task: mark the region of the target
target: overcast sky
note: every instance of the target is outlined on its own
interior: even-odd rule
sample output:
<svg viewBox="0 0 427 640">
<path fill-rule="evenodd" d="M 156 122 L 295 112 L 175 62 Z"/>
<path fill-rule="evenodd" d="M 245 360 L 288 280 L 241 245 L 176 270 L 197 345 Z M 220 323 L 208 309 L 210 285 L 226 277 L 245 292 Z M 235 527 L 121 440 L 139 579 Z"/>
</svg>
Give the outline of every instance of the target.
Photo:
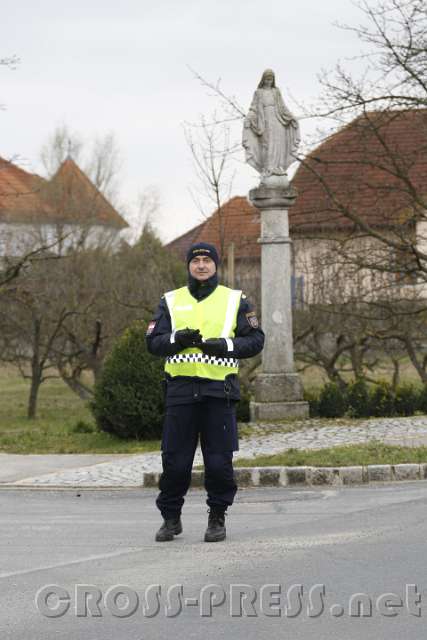
<svg viewBox="0 0 427 640">
<path fill-rule="evenodd" d="M 71 3 L 57 0 L 20 0 L 3 7 L 0 27 L 1 43 L 0 58 L 16 54 L 22 61 L 14 72 L 0 66 L 0 102 L 6 107 L 0 114 L 0 155 L 7 158 L 18 156 L 25 169 L 43 173 L 39 150 L 57 126 L 64 124 L 87 140 L 111 132 L 115 134 L 122 156 L 120 199 L 128 209 L 134 208 L 140 192 L 152 184 L 158 189 L 161 199 L 161 212 L 156 222 L 162 238 L 168 240 L 184 232 L 203 219 L 188 190 L 195 180 L 190 154 L 183 135 L 182 122 L 196 122 L 200 113 L 210 114 L 216 102 L 194 78 L 188 65 L 213 82 L 221 77 L 224 90 L 236 96 L 247 109 L 262 72 L 267 67 L 273 68 L 286 103 L 297 116 L 298 111 L 289 94 L 302 101 L 312 101 L 320 91 L 316 76 L 322 67 L 332 68 L 338 60 L 357 55 L 361 49 L 357 38 L 332 26 L 335 21 L 357 24 L 363 20 L 360 11 L 348 0 L 298 0 L 215 0 L 75 0 Z M 232 195 L 245 195 L 255 184 L 254 171 L 239 162 Z M 310 134 L 311 123 L 304 120 L 301 124 L 302 136 Z"/>
</svg>

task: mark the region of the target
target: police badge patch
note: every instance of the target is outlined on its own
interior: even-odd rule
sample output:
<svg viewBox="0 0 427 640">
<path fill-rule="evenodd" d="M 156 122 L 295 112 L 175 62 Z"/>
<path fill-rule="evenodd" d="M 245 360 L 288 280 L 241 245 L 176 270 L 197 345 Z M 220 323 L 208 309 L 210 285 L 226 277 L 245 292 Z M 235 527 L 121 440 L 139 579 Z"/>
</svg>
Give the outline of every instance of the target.
<svg viewBox="0 0 427 640">
<path fill-rule="evenodd" d="M 156 321 L 151 321 L 148 325 L 146 333 L 146 336 L 150 336 L 153 331 L 155 327 L 156 323 Z"/>
<path fill-rule="evenodd" d="M 255 312 L 253 311 L 248 313 L 247 312 L 246 317 L 248 322 L 251 327 L 255 329 L 259 328 L 259 323 Z"/>
</svg>

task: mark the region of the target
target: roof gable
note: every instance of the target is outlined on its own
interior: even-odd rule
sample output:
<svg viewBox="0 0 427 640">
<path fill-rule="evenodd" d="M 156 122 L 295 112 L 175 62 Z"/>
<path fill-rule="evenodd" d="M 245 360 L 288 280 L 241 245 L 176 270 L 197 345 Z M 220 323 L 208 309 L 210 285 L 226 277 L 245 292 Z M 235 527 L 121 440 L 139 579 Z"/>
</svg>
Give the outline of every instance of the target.
<svg viewBox="0 0 427 640">
<path fill-rule="evenodd" d="M 46 180 L 36 175 L 27 172 L 12 163 L 0 158 L 0 221 L 8 222 L 55 223 L 84 224 L 99 224 L 115 227 L 119 229 L 129 226 L 125 221 L 71 158 L 65 160 L 51 180 Z"/>
<path fill-rule="evenodd" d="M 258 210 L 248 202 L 247 198 L 236 195 L 218 209 L 204 222 L 166 245 L 170 249 L 176 252 L 180 257 L 184 258 L 191 244 L 201 241 L 210 243 L 215 245 L 220 255 L 225 256 L 231 243 L 234 243 L 235 255 L 241 258 L 259 256 L 260 250 L 257 240 L 260 235 L 260 215 Z"/>
<path fill-rule="evenodd" d="M 347 228 L 354 225 L 353 221 L 340 212 L 339 202 L 372 226 L 389 226 L 401 224 L 410 209 L 416 205 L 414 190 L 418 195 L 427 193 L 427 109 L 405 111 L 370 112 L 364 114 L 327 139 L 312 152 L 297 170 L 293 182 L 298 192 L 297 200 L 289 213 L 290 226 L 294 233 L 309 228 Z"/>
<path fill-rule="evenodd" d="M 0 157 L 0 221 L 16 221 L 16 219 L 26 218 L 35 211 L 39 210 L 41 206 L 38 193 L 43 182 L 43 179 L 33 174 L 28 173 L 11 162 Z M 44 208 L 48 208 L 45 203 Z"/>
</svg>

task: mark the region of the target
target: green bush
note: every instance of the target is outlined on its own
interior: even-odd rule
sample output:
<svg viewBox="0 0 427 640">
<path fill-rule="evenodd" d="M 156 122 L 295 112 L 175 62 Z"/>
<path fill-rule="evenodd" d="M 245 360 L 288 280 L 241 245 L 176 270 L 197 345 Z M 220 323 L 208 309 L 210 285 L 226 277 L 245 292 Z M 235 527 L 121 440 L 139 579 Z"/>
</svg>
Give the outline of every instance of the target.
<svg viewBox="0 0 427 640">
<path fill-rule="evenodd" d="M 332 418 L 344 416 L 347 408 L 346 394 L 336 383 L 330 382 L 323 387 L 320 393 L 318 408 L 319 416 Z"/>
<path fill-rule="evenodd" d="M 303 399 L 309 403 L 309 417 L 320 417 L 320 406 L 319 408 L 320 401 L 319 390 L 315 389 L 304 389 Z"/>
<path fill-rule="evenodd" d="M 358 418 L 363 417 L 368 417 L 370 414 L 370 404 L 369 391 L 366 383 L 363 379 L 359 379 L 347 386 L 347 399 L 349 412 L 350 416 Z"/>
<path fill-rule="evenodd" d="M 140 322 L 125 331 L 122 337 L 117 340 L 110 354 L 107 358 L 100 379 L 95 386 L 95 393 L 91 408 L 100 429 L 123 438 L 145 439 L 160 438 L 162 429 L 162 420 L 164 408 L 163 389 L 163 362 L 148 353 L 145 342 L 145 329 Z"/>
<path fill-rule="evenodd" d="M 396 414 L 395 405 L 395 395 L 392 386 L 386 381 L 381 381 L 373 390 L 370 395 L 370 415 L 378 417 L 385 416 L 392 416 Z"/>
<path fill-rule="evenodd" d="M 419 405 L 419 395 L 413 384 L 403 384 L 398 387 L 396 391 L 395 409 L 398 416 L 409 416 L 414 414 Z"/>
<path fill-rule="evenodd" d="M 73 433 L 92 433 L 96 432 L 96 425 L 87 422 L 83 420 L 78 420 L 75 424 L 71 429 Z"/>
<path fill-rule="evenodd" d="M 319 391 L 315 389 L 304 389 L 304 399 L 309 402 L 310 412 L 310 417 L 322 417 L 331 418 L 340 417 L 346 414 L 358 418 L 372 416 L 376 417 L 405 416 L 413 415 L 418 410 L 427 413 L 427 384 L 420 389 L 411 384 L 403 384 L 394 391 L 390 383 L 386 381 L 380 381 L 371 391 L 364 379 L 359 379 L 352 383 L 344 390 L 334 383 L 328 383 Z"/>
<path fill-rule="evenodd" d="M 423 385 L 419 390 L 417 406 L 418 410 L 425 414 L 427 414 L 427 385 Z"/>
</svg>

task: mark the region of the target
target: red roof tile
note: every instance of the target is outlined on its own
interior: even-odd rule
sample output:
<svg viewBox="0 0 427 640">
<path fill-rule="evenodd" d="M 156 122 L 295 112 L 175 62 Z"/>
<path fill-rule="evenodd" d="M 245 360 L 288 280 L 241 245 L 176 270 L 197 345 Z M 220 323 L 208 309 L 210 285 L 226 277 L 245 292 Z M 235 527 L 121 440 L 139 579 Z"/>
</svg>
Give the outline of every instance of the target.
<svg viewBox="0 0 427 640">
<path fill-rule="evenodd" d="M 191 244 L 199 241 L 208 242 L 216 246 L 220 254 L 226 255 L 229 244 L 234 243 L 235 247 L 235 255 L 241 257 L 247 257 L 259 255 L 259 246 L 257 242 L 260 232 L 259 211 L 249 203 L 245 197 L 236 196 L 223 205 L 220 210 L 213 213 L 207 220 L 166 245 L 170 249 L 176 252 L 180 257 L 184 258 Z"/>
<path fill-rule="evenodd" d="M 58 221 L 72 223 L 84 221 L 93 224 L 100 224 L 123 228 L 129 226 L 124 220 L 88 178 L 79 168 L 73 160 L 68 159 L 63 162 L 55 176 L 49 181 L 23 170 L 12 163 L 0 158 L 0 221 L 9 222 L 43 222 Z"/>
<path fill-rule="evenodd" d="M 414 195 L 411 191 L 411 186 L 419 196 L 427 193 L 427 109 L 405 111 L 373 112 L 364 114 L 330 137 L 313 151 L 299 168 L 292 183 L 298 190 L 296 202 L 289 212 L 290 228 L 292 233 L 304 232 L 307 228 L 347 228 L 353 225 L 353 221 L 341 213 L 335 198 L 346 207 L 372 226 L 388 226 L 402 223 L 407 213 L 414 205 Z M 333 194 L 334 199 L 328 194 L 328 190 Z"/>
<path fill-rule="evenodd" d="M 196 242 L 197 242 L 199 233 L 204 226 L 205 222 L 203 222 L 167 244 L 165 246 L 176 254 L 180 258 L 185 260 L 187 252 L 190 246 Z"/>
<path fill-rule="evenodd" d="M 39 192 L 41 184 L 43 180 L 37 176 L 28 173 L 7 160 L 0 158 L 0 221 L 11 222 L 27 218 L 35 212 L 40 210 L 41 205 L 39 197 Z M 44 203 L 45 214 L 49 214 L 47 205 Z"/>
<path fill-rule="evenodd" d="M 260 213 L 245 197 L 237 196 L 227 202 L 206 221 L 196 240 L 212 243 L 216 246 L 220 254 L 225 257 L 230 244 L 234 243 L 236 258 L 260 256 L 260 245 L 256 242 L 260 236 Z"/>
</svg>

